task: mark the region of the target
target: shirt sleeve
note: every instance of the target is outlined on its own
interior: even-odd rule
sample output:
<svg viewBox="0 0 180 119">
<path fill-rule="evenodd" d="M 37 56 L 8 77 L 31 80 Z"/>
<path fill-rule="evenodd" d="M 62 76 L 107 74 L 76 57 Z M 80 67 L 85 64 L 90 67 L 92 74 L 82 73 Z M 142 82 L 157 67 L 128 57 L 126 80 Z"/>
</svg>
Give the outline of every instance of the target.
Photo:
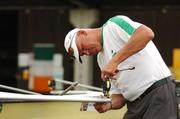
<svg viewBox="0 0 180 119">
<path fill-rule="evenodd" d="M 111 80 L 111 84 L 110 95 L 115 94 L 121 94 L 121 89 L 118 88 L 117 81 L 115 80 Z"/>
<path fill-rule="evenodd" d="M 142 25 L 141 23 L 136 22 L 132 20 L 128 17 L 127 16 L 117 15 L 119 16 L 115 16 L 109 19 L 108 21 L 110 21 L 114 23 L 118 26 L 119 26 L 120 29 L 124 30 L 127 34 L 131 36 L 138 27 Z"/>
<path fill-rule="evenodd" d="M 143 24 L 140 23 L 132 20 L 128 17 L 126 16 L 116 16 L 122 18 L 123 19 L 133 27 L 135 28 L 133 29 L 136 29 Z"/>
</svg>

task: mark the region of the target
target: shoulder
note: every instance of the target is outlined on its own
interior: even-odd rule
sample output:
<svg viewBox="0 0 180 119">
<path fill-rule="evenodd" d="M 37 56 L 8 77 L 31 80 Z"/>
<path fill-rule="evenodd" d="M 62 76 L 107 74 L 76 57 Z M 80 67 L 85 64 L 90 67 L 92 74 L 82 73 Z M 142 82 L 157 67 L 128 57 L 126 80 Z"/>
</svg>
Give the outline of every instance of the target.
<svg viewBox="0 0 180 119">
<path fill-rule="evenodd" d="M 107 21 L 103 26 L 103 27 L 108 25 L 109 26 L 118 26 L 122 27 L 123 26 L 127 26 L 129 24 L 133 24 L 134 20 L 133 22 L 128 16 L 122 15 L 118 15 L 114 16 L 108 19 Z"/>
<path fill-rule="evenodd" d="M 129 23 L 136 22 L 129 17 L 124 15 L 117 15 L 115 16 L 114 16 L 107 20 L 109 21 L 106 22 L 112 22 L 118 24 Z"/>
<path fill-rule="evenodd" d="M 111 21 L 115 19 L 118 20 L 131 20 L 130 17 L 123 15 L 116 15 L 108 19 L 108 21 Z"/>
</svg>

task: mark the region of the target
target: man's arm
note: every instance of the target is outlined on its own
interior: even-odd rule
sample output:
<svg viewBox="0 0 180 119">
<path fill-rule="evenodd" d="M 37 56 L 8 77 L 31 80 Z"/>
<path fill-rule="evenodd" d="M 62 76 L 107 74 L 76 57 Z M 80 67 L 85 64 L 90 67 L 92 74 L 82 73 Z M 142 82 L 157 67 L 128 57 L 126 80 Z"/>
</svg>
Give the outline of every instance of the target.
<svg viewBox="0 0 180 119">
<path fill-rule="evenodd" d="M 119 51 L 117 53 L 105 66 L 101 71 L 101 77 L 104 81 L 107 77 L 111 77 L 117 74 L 118 73 L 118 69 L 117 68 L 118 64 L 119 64 L 129 57 L 141 50 L 146 46 L 148 42 L 154 38 L 154 34 L 152 30 L 148 27 L 144 25 L 142 25 L 138 28 L 137 28 L 133 35 L 131 37 L 122 49 Z"/>
<path fill-rule="evenodd" d="M 118 109 L 122 108 L 125 104 L 126 100 L 125 99 L 122 95 L 123 94 L 113 94 L 112 97 L 111 109 L 115 110 Z"/>
</svg>

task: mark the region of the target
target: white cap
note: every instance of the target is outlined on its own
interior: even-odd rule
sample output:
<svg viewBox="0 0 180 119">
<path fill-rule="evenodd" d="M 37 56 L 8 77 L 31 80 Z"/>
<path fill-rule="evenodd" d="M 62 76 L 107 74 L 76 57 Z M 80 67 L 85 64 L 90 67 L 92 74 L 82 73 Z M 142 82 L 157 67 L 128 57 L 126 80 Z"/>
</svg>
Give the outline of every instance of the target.
<svg viewBox="0 0 180 119">
<path fill-rule="evenodd" d="M 69 48 L 72 48 L 74 51 L 74 56 L 77 61 L 81 63 L 82 63 L 82 61 L 79 55 L 79 53 L 76 43 L 75 39 L 76 41 L 77 32 L 81 29 L 76 28 L 72 30 L 66 35 L 64 43 L 64 46 L 67 52 L 68 52 Z"/>
</svg>

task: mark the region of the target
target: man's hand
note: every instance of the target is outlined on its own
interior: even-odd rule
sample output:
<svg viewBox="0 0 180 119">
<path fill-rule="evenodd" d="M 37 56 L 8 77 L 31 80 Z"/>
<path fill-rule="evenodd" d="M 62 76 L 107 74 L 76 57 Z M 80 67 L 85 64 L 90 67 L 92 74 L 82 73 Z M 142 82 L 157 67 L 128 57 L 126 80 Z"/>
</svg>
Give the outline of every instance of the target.
<svg viewBox="0 0 180 119">
<path fill-rule="evenodd" d="M 101 79 L 105 80 L 110 79 L 108 78 L 114 79 L 114 77 L 119 71 L 117 68 L 118 64 L 114 63 L 112 60 L 107 64 L 105 65 L 101 71 Z"/>
<path fill-rule="evenodd" d="M 103 113 L 111 109 L 111 103 L 95 103 L 94 106 L 96 110 L 100 113 Z"/>
<path fill-rule="evenodd" d="M 94 106 L 96 110 L 100 113 L 103 113 L 107 111 L 112 109 L 113 110 L 119 109 L 123 107 L 125 105 L 126 101 L 122 94 L 114 94 L 111 96 L 112 100 L 111 103 L 95 103 Z"/>
</svg>

